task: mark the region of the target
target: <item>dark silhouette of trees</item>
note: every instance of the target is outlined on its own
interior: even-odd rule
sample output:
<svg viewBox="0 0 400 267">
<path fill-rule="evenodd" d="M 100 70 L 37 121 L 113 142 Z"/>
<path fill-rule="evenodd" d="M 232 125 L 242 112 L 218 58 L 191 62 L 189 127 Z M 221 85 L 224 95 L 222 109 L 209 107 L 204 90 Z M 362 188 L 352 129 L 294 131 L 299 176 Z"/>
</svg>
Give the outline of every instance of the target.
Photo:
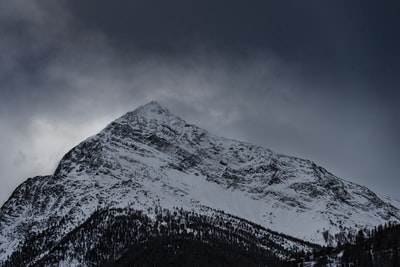
<svg viewBox="0 0 400 267">
<path fill-rule="evenodd" d="M 353 243 L 347 242 L 343 244 L 338 244 L 336 248 L 325 247 L 319 250 L 315 250 L 311 255 L 307 255 L 302 259 L 292 262 L 292 266 L 306 262 L 314 261 L 316 266 L 329 266 L 330 262 L 338 263 L 342 266 L 365 267 L 390 267 L 399 266 L 400 260 L 399 254 L 400 248 L 400 225 L 396 225 L 393 223 L 386 223 L 388 224 L 378 226 L 370 230 L 366 229 L 358 231 L 355 235 L 348 234 L 348 240 L 354 240 Z"/>
<path fill-rule="evenodd" d="M 28 238 L 6 262 L 4 266 L 25 266 L 32 263 L 36 266 L 56 265 L 60 262 L 75 259 L 79 262 L 83 262 L 88 266 L 115 266 L 119 264 L 123 265 L 130 261 L 139 262 L 145 266 L 168 266 L 168 262 L 175 266 L 182 266 L 197 259 L 200 266 L 263 266 L 267 265 L 280 266 L 285 263 L 277 255 L 291 257 L 293 251 L 277 242 L 273 238 L 282 239 L 289 237 L 275 233 L 255 224 L 224 213 L 216 213 L 212 216 L 199 214 L 193 212 L 175 208 L 171 210 L 154 207 L 155 218 L 151 219 L 141 211 L 129 209 L 105 209 L 96 211 L 89 219 L 66 235 L 62 240 L 54 240 L 53 231 L 57 231 L 57 225 L 42 232 L 34 234 Z M 303 243 L 299 240 L 292 238 L 294 242 Z M 304 242 L 304 246 L 308 246 L 308 242 Z M 48 252 L 43 256 L 43 250 Z"/>
</svg>

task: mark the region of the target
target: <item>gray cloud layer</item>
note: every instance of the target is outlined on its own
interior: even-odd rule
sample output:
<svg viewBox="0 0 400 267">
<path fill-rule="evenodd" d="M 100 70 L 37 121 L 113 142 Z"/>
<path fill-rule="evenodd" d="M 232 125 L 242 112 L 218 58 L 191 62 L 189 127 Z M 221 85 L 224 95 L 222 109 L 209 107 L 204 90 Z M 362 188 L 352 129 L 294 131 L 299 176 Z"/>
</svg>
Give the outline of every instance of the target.
<svg viewBox="0 0 400 267">
<path fill-rule="evenodd" d="M 14 188 L 27 177 L 51 173 L 62 155 L 84 138 L 97 132 L 113 119 L 153 99 L 157 100 L 184 118 L 217 134 L 247 141 L 267 147 L 279 152 L 311 159 L 322 165 L 340 177 L 366 185 L 380 193 L 399 197 L 397 190 L 400 186 L 397 168 L 400 162 L 398 151 L 400 145 L 397 118 L 399 111 L 398 79 L 394 70 L 399 69 L 399 32 L 394 23 L 399 21 L 388 1 L 377 8 L 370 1 L 359 7 L 339 1 L 335 4 L 291 5 L 283 1 L 279 4 L 266 4 L 262 1 L 247 5 L 241 2 L 205 1 L 201 2 L 159 1 L 134 2 L 128 1 L 69 1 L 7 0 L 0 3 L 0 124 L 0 159 L 1 177 L 0 202 L 5 201 Z"/>
</svg>

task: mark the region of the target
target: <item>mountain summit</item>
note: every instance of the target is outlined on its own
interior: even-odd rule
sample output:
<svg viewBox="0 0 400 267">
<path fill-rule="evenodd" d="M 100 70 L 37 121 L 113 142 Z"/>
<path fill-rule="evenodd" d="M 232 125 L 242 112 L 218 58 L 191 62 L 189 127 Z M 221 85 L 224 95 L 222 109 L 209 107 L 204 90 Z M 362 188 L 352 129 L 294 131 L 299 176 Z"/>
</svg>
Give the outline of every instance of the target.
<svg viewBox="0 0 400 267">
<path fill-rule="evenodd" d="M 284 257 L 287 250 L 311 250 L 314 244 L 332 244 L 345 240 L 348 233 L 371 227 L 390 221 L 400 222 L 400 211 L 382 200 L 367 188 L 339 178 L 309 160 L 277 154 L 268 149 L 250 144 L 216 136 L 174 115 L 156 102 L 151 102 L 113 121 L 99 133 L 76 146 L 63 157 L 53 175 L 30 178 L 20 185 L 0 210 L 0 264 L 23 259 L 32 265 L 41 264 L 89 265 L 95 247 L 103 247 L 106 242 L 98 236 L 112 236 L 118 218 L 124 218 L 125 226 L 135 220 L 136 233 L 150 229 L 145 234 L 130 238 L 130 242 L 149 242 L 149 237 L 173 232 L 170 214 L 174 214 L 179 229 L 175 233 L 197 234 L 203 238 L 211 231 L 225 234 L 233 230 L 242 244 L 250 241 L 249 236 L 256 238 L 258 246 Z M 119 248 L 113 248 L 115 253 L 99 263 L 117 259 L 127 251 L 126 243 L 115 241 Z M 210 230 L 196 227 L 199 218 L 203 218 Z M 113 240 L 120 240 L 121 235 L 117 233 Z"/>
</svg>

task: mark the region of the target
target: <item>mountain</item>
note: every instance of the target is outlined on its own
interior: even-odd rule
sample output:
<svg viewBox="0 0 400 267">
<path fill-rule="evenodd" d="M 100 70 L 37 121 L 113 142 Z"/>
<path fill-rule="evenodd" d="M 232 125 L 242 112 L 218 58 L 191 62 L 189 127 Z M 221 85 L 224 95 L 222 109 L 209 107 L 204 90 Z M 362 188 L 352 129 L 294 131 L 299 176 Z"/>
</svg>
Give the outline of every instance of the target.
<svg viewBox="0 0 400 267">
<path fill-rule="evenodd" d="M 400 222 L 400 210 L 381 199 L 367 188 L 336 177 L 323 168 L 308 160 L 277 154 L 265 148 L 216 136 L 174 115 L 156 102 L 152 102 L 124 115 L 110 124 L 98 134 L 80 143 L 63 157 L 53 175 L 29 178 L 17 188 L 0 210 L 0 264 L 12 266 L 12 262 L 42 266 L 63 264 L 67 266 L 78 265 L 103 264 L 118 260 L 131 248 L 147 242 L 159 245 L 178 235 L 180 242 L 194 242 L 192 238 L 203 243 L 219 245 L 222 239 L 224 246 L 239 248 L 242 252 L 251 251 L 258 255 L 257 248 L 280 259 L 289 258 L 291 252 L 312 250 L 321 245 L 345 241 L 347 234 L 388 222 Z M 118 229 L 134 229 L 126 240 Z M 211 239 L 210 233 L 218 233 L 220 240 Z"/>
</svg>

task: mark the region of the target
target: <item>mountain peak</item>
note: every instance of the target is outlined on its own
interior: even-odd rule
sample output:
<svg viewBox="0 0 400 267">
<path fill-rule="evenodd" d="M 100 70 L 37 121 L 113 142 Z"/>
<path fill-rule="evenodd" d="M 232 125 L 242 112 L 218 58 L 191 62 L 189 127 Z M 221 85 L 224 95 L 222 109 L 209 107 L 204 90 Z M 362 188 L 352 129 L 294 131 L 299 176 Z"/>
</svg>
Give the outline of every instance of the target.
<svg viewBox="0 0 400 267">
<path fill-rule="evenodd" d="M 141 113 L 148 113 L 163 114 L 170 113 L 168 109 L 164 107 L 156 101 L 153 100 L 146 104 L 141 106 L 132 112 Z"/>
<path fill-rule="evenodd" d="M 127 113 L 115 121 L 118 123 L 129 124 L 130 124 L 134 123 L 138 121 L 144 121 L 142 120 L 149 121 L 154 120 L 158 121 L 162 120 L 162 121 L 166 120 L 166 117 L 174 117 L 167 108 L 163 107 L 162 105 L 155 101 L 150 101 L 150 102 L 146 104 L 141 106 L 134 110 Z"/>
</svg>

